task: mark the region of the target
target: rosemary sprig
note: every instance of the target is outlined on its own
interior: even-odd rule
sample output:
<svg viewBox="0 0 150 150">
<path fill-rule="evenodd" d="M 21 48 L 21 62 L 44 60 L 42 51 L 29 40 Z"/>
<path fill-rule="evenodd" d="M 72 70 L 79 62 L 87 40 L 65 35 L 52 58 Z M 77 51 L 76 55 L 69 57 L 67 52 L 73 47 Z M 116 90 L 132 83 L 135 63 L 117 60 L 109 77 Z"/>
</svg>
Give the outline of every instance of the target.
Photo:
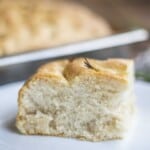
<svg viewBox="0 0 150 150">
<path fill-rule="evenodd" d="M 92 69 L 96 71 L 98 71 L 98 69 L 92 66 L 86 57 L 85 59 L 84 57 L 84 63 L 87 68 Z"/>
</svg>

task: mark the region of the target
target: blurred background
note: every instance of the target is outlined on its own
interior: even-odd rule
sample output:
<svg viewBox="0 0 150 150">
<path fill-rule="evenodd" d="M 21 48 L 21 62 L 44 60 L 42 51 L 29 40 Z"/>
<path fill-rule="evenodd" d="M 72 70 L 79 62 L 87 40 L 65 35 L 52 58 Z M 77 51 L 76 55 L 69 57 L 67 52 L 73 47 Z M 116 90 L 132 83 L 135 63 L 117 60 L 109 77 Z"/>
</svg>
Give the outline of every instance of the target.
<svg viewBox="0 0 150 150">
<path fill-rule="evenodd" d="M 148 0 L 117 0 L 113 1 L 107 0 L 79 0 L 81 1 L 86 5 L 91 8 L 98 13 L 99 13 L 109 21 L 115 30 L 123 31 L 125 28 L 129 29 L 129 28 L 133 29 L 139 27 L 143 27 L 149 29 L 150 29 L 150 22 L 149 18 L 150 10 L 150 1 Z"/>
<path fill-rule="evenodd" d="M 86 41 L 87 40 L 100 39 L 107 38 L 114 35 L 120 34 L 142 28 L 149 34 L 150 28 L 150 0 L 117 0 L 113 1 L 109 0 L 29 0 L 1 0 L 0 9 L 0 84 L 4 84 L 27 79 L 41 65 L 49 61 L 61 58 L 69 58 L 81 56 L 102 59 L 106 59 L 112 57 L 131 58 L 135 60 L 135 69 L 137 79 L 141 79 L 146 81 L 150 81 L 150 41 L 148 36 L 144 40 L 120 46 L 111 47 L 100 50 L 94 50 L 91 52 L 82 52 L 82 48 L 80 54 L 76 53 L 71 55 L 56 57 L 51 49 L 59 47 L 73 43 Z M 35 52 L 45 51 L 46 48 L 51 52 L 46 59 L 42 58 L 37 61 L 29 61 L 18 63 L 9 64 L 2 63 L 7 60 L 18 59 L 22 56 L 27 59 L 31 55 L 24 55 L 32 53 L 32 56 L 38 54 Z M 50 56 L 54 55 L 54 57 Z"/>
</svg>

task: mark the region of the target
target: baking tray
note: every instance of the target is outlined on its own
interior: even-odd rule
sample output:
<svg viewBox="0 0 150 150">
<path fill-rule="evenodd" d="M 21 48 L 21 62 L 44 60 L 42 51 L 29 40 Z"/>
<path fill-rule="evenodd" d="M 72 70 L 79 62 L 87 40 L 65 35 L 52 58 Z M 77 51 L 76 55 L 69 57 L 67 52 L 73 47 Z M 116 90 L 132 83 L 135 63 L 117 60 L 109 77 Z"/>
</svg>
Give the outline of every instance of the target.
<svg viewBox="0 0 150 150">
<path fill-rule="evenodd" d="M 143 29 L 139 29 L 137 30 L 131 31 L 124 33 L 118 34 L 103 38 L 86 41 L 64 45 L 63 46 L 55 47 L 27 53 L 17 55 L 2 57 L 0 59 L 0 85 L 10 82 L 21 81 L 19 80 L 24 80 L 34 73 L 37 68 L 41 65 L 49 61 L 60 59 L 76 57 L 87 57 L 99 59 L 103 59 L 111 57 L 118 57 L 133 58 L 136 54 L 138 51 L 131 48 L 134 46 L 141 44 L 149 39 L 149 34 L 147 30 Z"/>
</svg>

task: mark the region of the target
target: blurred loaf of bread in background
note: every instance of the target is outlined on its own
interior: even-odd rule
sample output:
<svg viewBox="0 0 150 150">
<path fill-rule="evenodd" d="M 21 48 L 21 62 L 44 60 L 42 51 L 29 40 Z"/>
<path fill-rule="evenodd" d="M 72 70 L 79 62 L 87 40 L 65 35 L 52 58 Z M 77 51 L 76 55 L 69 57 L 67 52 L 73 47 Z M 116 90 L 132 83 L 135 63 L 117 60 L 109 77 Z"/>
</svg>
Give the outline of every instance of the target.
<svg viewBox="0 0 150 150">
<path fill-rule="evenodd" d="M 109 25 L 102 17 L 98 16 L 93 12 L 87 8 L 78 4 L 72 2 L 56 1 L 43 1 L 38 0 L 38 1 L 33 0 L 27 1 L 29 0 L 1 0 L 0 5 L 0 55 L 2 56 L 6 55 L 19 53 L 31 50 L 35 50 L 63 44 L 73 42 L 110 35 L 112 31 Z"/>
</svg>

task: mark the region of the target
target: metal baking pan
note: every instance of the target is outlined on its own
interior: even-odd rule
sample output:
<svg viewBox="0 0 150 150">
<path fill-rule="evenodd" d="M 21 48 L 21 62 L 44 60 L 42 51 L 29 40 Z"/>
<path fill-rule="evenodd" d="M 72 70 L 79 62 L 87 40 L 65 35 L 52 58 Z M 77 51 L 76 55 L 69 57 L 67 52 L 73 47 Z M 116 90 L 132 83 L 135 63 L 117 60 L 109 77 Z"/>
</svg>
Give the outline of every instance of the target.
<svg viewBox="0 0 150 150">
<path fill-rule="evenodd" d="M 5 84 L 5 83 L 17 81 L 26 79 L 27 78 L 32 74 L 34 73 L 37 68 L 38 67 L 44 63 L 51 61 L 55 59 L 74 57 L 89 57 L 93 58 L 102 59 L 112 57 L 127 57 L 125 58 L 134 57 L 134 56 L 138 51 L 134 50 L 131 50 L 132 46 L 134 46 L 138 44 L 141 44 L 149 39 L 149 32 L 144 29 L 139 29 L 137 30 L 131 31 L 124 33 L 118 34 L 103 38 L 86 41 L 61 46 L 42 50 L 17 55 L 9 56 L 4 57 L 0 58 L 0 84 Z"/>
</svg>

